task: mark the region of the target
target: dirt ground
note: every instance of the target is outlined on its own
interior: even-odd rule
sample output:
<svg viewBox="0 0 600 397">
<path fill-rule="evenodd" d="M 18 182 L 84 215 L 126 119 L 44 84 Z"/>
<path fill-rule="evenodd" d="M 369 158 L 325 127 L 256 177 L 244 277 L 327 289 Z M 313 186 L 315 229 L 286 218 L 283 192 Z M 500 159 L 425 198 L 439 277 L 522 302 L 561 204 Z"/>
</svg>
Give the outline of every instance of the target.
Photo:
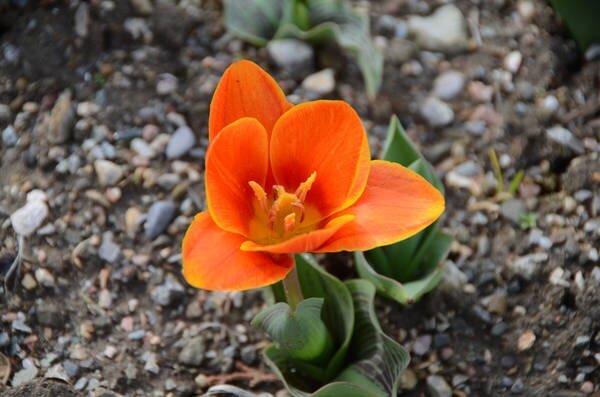
<svg viewBox="0 0 600 397">
<path fill-rule="evenodd" d="M 354 3 L 370 14 L 373 34 L 386 57 L 383 89 L 374 101 L 368 102 L 357 66 L 332 46 L 319 47 L 301 74 L 275 62 L 268 50 L 255 48 L 225 34 L 220 3 L 208 0 L 168 1 L 0 1 L 0 269 L 4 275 L 18 248 L 8 217 L 26 204 L 28 192 L 38 189 L 49 213 L 25 240 L 23 265 L 14 290 L 0 298 L 0 353 L 9 359 L 11 373 L 2 392 L 3 369 L 0 359 L 0 391 L 1 395 L 182 396 L 202 395 L 212 384 L 229 383 L 257 393 L 285 396 L 282 384 L 270 375 L 259 354 L 268 341 L 248 324 L 263 305 L 261 292 L 211 293 L 187 287 L 180 273 L 180 240 L 193 215 L 204 206 L 203 171 L 209 100 L 221 74 L 232 61 L 241 57 L 256 60 L 276 77 L 294 102 L 322 97 L 347 100 L 357 109 L 369 133 L 373 153 L 377 156 L 390 118 L 395 113 L 446 183 L 447 207 L 442 228 L 455 238 L 441 286 L 411 308 L 380 299 L 376 306 L 383 328 L 411 351 L 412 361 L 404 377 L 402 395 L 411 396 L 557 396 L 600 396 L 600 58 L 585 60 L 550 7 L 542 0 L 375 1 Z M 467 26 L 468 48 L 427 51 L 407 28 L 410 17 L 429 14 L 447 2 L 457 6 Z M 495 149 L 507 181 L 522 169 L 526 175 L 515 198 L 498 200 L 488 150 Z M 326 93 L 308 90 L 303 78 L 326 68 L 334 69 L 335 90 Z M 321 262 L 341 277 L 353 276 L 349 254 L 320 257 Z M 51 394 L 53 388 L 69 388 L 72 394 Z M 437 97 L 433 111 L 425 107 L 431 97 Z M 196 139 L 184 140 L 186 125 Z"/>
</svg>

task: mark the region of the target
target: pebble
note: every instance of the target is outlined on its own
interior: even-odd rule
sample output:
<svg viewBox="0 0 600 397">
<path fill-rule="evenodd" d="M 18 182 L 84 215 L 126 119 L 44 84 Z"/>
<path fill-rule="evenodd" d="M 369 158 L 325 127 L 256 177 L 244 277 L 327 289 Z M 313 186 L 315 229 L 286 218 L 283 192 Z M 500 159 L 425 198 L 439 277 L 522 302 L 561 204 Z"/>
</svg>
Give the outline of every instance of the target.
<svg viewBox="0 0 600 397">
<path fill-rule="evenodd" d="M 533 345 L 536 339 L 536 337 L 532 330 L 527 330 L 519 336 L 518 340 L 517 345 L 519 351 L 524 351 L 530 349 Z"/>
<path fill-rule="evenodd" d="M 88 34 L 90 21 L 89 8 L 89 4 L 83 2 L 78 5 L 74 18 L 75 22 L 74 30 L 76 34 L 80 37 L 85 38 Z"/>
<path fill-rule="evenodd" d="M 267 46 L 267 51 L 270 58 L 283 72 L 293 78 L 302 78 L 310 74 L 313 68 L 314 58 L 314 51 L 311 46 L 299 40 L 293 39 L 283 39 L 281 40 L 271 40 Z"/>
<path fill-rule="evenodd" d="M 130 2 L 135 11 L 139 14 L 143 16 L 147 16 L 153 13 L 154 8 L 152 3 L 151 0 L 130 0 Z"/>
<path fill-rule="evenodd" d="M 306 90 L 319 96 L 323 96 L 331 93 L 335 88 L 335 81 L 334 72 L 332 68 L 328 68 L 312 74 L 306 77 L 302 82 L 302 87 Z"/>
<path fill-rule="evenodd" d="M 176 207 L 174 202 L 169 200 L 157 201 L 149 209 L 144 227 L 146 237 L 150 239 L 154 239 L 164 232 L 171 222 L 175 215 Z"/>
<path fill-rule="evenodd" d="M 60 94 L 50 114 L 47 136 L 51 144 L 58 144 L 66 142 L 71 136 L 73 127 L 75 120 L 75 112 L 73 108 L 70 91 L 67 90 Z"/>
<path fill-rule="evenodd" d="M 99 257 L 105 261 L 111 263 L 115 263 L 120 255 L 120 246 L 113 241 L 113 233 L 109 231 L 104 233 L 102 237 L 102 242 L 99 248 L 98 253 Z"/>
<path fill-rule="evenodd" d="M 111 308 L 112 304 L 112 296 L 109 290 L 107 289 L 102 289 L 99 294 L 98 297 L 98 304 L 101 308 L 106 309 L 107 309 Z"/>
<path fill-rule="evenodd" d="M 69 377 L 64 368 L 60 363 L 58 363 L 49 368 L 46 372 L 45 376 L 46 378 L 50 378 L 59 379 L 67 383 L 69 383 Z"/>
<path fill-rule="evenodd" d="M 140 40 L 147 44 L 151 42 L 154 36 L 145 19 L 143 18 L 127 18 L 123 24 L 124 29 L 129 33 L 134 40 Z"/>
<path fill-rule="evenodd" d="M 153 301 L 158 304 L 162 306 L 166 307 L 170 305 L 174 302 L 180 299 L 184 296 L 185 290 L 184 288 L 174 276 L 168 273 L 164 283 L 152 289 L 150 294 Z"/>
<path fill-rule="evenodd" d="M 553 95 L 549 95 L 545 97 L 544 97 L 541 102 L 541 107 L 544 112 L 549 114 L 553 114 L 559 109 L 560 105 L 560 103 L 557 98 Z"/>
<path fill-rule="evenodd" d="M 544 252 L 540 252 L 518 257 L 513 260 L 509 260 L 507 264 L 512 273 L 521 277 L 526 280 L 530 280 L 536 272 L 539 264 L 548 260 L 548 254 Z"/>
<path fill-rule="evenodd" d="M 135 153 L 145 158 L 150 159 L 154 158 L 156 156 L 156 152 L 144 139 L 140 138 L 135 138 L 131 140 L 130 147 Z"/>
<path fill-rule="evenodd" d="M 427 388 L 429 392 L 431 397 L 452 397 L 452 390 L 448 384 L 443 377 L 436 375 L 431 375 L 426 378 Z"/>
<path fill-rule="evenodd" d="M 178 79 L 173 75 L 169 73 L 163 73 L 158 76 L 157 81 L 156 87 L 156 91 L 158 95 L 169 95 L 175 93 L 178 87 Z"/>
<path fill-rule="evenodd" d="M 98 113 L 100 109 L 99 105 L 93 102 L 86 101 L 84 102 L 80 102 L 77 106 L 77 115 L 81 117 L 89 117 L 93 116 Z"/>
<path fill-rule="evenodd" d="M 10 120 L 12 112 L 11 113 L 10 106 L 6 104 L 0 103 L 0 122 L 7 122 Z"/>
<path fill-rule="evenodd" d="M 449 70 L 439 75 L 434 81 L 432 95 L 433 95 L 443 100 L 451 100 L 457 97 L 463 90 L 465 83 L 465 77 L 463 73 L 455 70 Z"/>
<path fill-rule="evenodd" d="M 506 56 L 503 61 L 503 65 L 506 70 L 514 74 L 519 70 L 523 57 L 520 51 L 513 51 L 506 55 Z"/>
<path fill-rule="evenodd" d="M 408 31 L 414 38 L 417 45 L 423 49 L 433 51 L 438 51 L 446 53 L 455 53 L 463 51 L 468 48 L 468 41 L 465 18 L 460 10 L 454 4 L 448 4 L 438 8 L 432 15 L 426 17 L 416 16 L 411 16 L 408 21 Z"/>
<path fill-rule="evenodd" d="M 557 125 L 546 130 L 546 136 L 553 141 L 558 143 L 569 148 L 574 152 L 578 154 L 583 154 L 585 150 L 583 145 L 581 141 L 576 137 L 567 129 L 561 126 Z"/>
<path fill-rule="evenodd" d="M 510 199 L 504 201 L 501 205 L 500 209 L 503 216 L 507 219 L 513 222 L 514 224 L 519 225 L 521 221 L 521 215 L 527 212 L 525 205 L 521 200 L 517 199 Z"/>
<path fill-rule="evenodd" d="M 586 381 L 584 382 L 583 382 L 580 388 L 581 392 L 587 394 L 592 394 L 594 390 L 594 384 L 590 381 Z"/>
<path fill-rule="evenodd" d="M 421 356 L 429 352 L 429 351 L 431 347 L 432 339 L 431 335 L 422 335 L 417 338 L 413 344 L 412 348 L 412 352 L 416 354 L 417 355 Z"/>
<path fill-rule="evenodd" d="M 142 358 L 145 362 L 144 369 L 146 371 L 154 374 L 158 374 L 160 371 L 160 369 L 157 362 L 157 354 L 153 352 L 145 352 L 142 357 Z"/>
<path fill-rule="evenodd" d="M 34 379 L 38 374 L 39 370 L 32 364 L 32 365 L 22 369 L 14 374 L 11 384 L 12 384 L 12 387 L 16 387 L 26 383 Z"/>
<path fill-rule="evenodd" d="M 195 145 L 196 141 L 195 135 L 190 128 L 186 126 L 180 127 L 174 132 L 169 141 L 166 150 L 166 155 L 168 159 L 175 159 L 180 157 L 184 155 Z"/>
<path fill-rule="evenodd" d="M 474 100 L 481 103 L 487 103 L 491 102 L 494 93 L 494 89 L 491 85 L 487 85 L 480 81 L 472 81 L 468 84 L 467 91 L 470 97 Z"/>
<path fill-rule="evenodd" d="M 2 140 L 3 144 L 9 147 L 11 147 L 17 144 L 18 140 L 18 136 L 15 129 L 12 125 L 8 125 L 2 132 Z"/>
<path fill-rule="evenodd" d="M 94 162 L 94 168 L 96 172 L 98 179 L 99 183 L 103 186 L 112 186 L 118 183 L 123 177 L 125 173 L 124 167 L 116 164 L 108 160 L 99 159 Z"/>
<path fill-rule="evenodd" d="M 49 213 L 48 207 L 45 201 L 41 200 L 29 200 L 25 205 L 14 212 L 10 217 L 13 228 L 18 235 L 29 236 L 32 234 L 42 225 Z"/>
<path fill-rule="evenodd" d="M 196 336 L 186 340 L 178 356 L 178 361 L 185 365 L 196 366 L 200 366 L 203 360 L 206 349 L 205 341 L 203 337 L 199 336 Z"/>
<path fill-rule="evenodd" d="M 422 102 L 420 109 L 420 114 L 431 127 L 441 127 L 450 124 L 454 119 L 454 113 L 448 104 L 435 97 L 429 97 Z"/>
<path fill-rule="evenodd" d="M 140 340 L 144 338 L 146 334 L 145 330 L 141 329 L 129 333 L 127 337 L 128 337 L 128 339 L 133 341 L 138 340 Z"/>
<path fill-rule="evenodd" d="M 56 285 L 55 278 L 47 269 L 40 267 L 35 270 L 34 275 L 35 273 L 35 278 L 39 284 L 45 287 L 52 288 Z"/>
<path fill-rule="evenodd" d="M 21 281 L 21 285 L 27 290 L 32 290 L 36 288 L 37 287 L 37 283 L 34 278 L 30 273 L 26 273 Z"/>
</svg>

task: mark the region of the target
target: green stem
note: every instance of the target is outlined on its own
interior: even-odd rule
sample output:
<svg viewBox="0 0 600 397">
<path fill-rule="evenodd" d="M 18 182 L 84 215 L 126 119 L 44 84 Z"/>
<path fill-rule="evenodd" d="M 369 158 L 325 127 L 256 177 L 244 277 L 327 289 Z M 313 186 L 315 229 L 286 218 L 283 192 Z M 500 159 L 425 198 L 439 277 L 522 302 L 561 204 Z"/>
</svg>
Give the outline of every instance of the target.
<svg viewBox="0 0 600 397">
<path fill-rule="evenodd" d="M 287 302 L 289 305 L 292 313 L 294 313 L 298 304 L 303 300 L 303 296 L 301 287 L 299 281 L 296 267 L 294 266 L 293 268 L 283 280 L 283 284 Z"/>
</svg>

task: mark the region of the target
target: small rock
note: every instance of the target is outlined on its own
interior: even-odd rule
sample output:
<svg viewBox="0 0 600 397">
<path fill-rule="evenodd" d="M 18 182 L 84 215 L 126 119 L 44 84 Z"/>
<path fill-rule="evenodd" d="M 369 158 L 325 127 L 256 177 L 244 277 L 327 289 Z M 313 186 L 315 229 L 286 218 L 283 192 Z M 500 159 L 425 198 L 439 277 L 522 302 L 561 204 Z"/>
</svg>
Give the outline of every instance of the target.
<svg viewBox="0 0 600 397">
<path fill-rule="evenodd" d="M 112 304 L 112 296 L 109 290 L 107 289 L 102 289 L 99 294 L 98 297 L 98 304 L 101 308 L 106 309 L 107 309 L 111 308 Z"/>
<path fill-rule="evenodd" d="M 154 374 L 158 374 L 160 371 L 160 369 L 157 362 L 157 354 L 153 352 L 145 352 L 142 357 L 145 362 L 144 369 L 146 371 Z"/>
<path fill-rule="evenodd" d="M 74 18 L 75 19 L 74 28 L 75 33 L 80 37 L 85 38 L 88 34 L 89 26 L 90 22 L 89 7 L 88 3 L 82 2 L 77 8 Z"/>
<path fill-rule="evenodd" d="M 463 90 L 465 83 L 465 77 L 463 73 L 454 70 L 450 70 L 439 75 L 434 81 L 432 94 L 437 97 L 443 100 L 451 100 L 457 97 Z"/>
<path fill-rule="evenodd" d="M 272 61 L 288 75 L 293 78 L 302 78 L 308 75 L 313 70 L 314 54 L 313 48 L 309 45 L 299 40 L 293 39 L 284 39 L 280 40 L 273 40 L 268 43 L 267 48 L 268 54 Z"/>
<path fill-rule="evenodd" d="M 328 68 L 312 74 L 308 76 L 303 80 L 302 85 L 303 88 L 308 91 L 319 95 L 320 96 L 326 95 L 331 93 L 335 88 L 335 81 L 334 72 L 332 68 Z"/>
<path fill-rule="evenodd" d="M 594 384 L 590 381 L 586 381 L 584 382 L 583 382 L 580 388 L 581 392 L 585 394 L 592 394 L 594 390 Z"/>
<path fill-rule="evenodd" d="M 408 21 L 408 31 L 414 37 L 417 44 L 423 49 L 433 51 L 438 51 L 448 53 L 455 53 L 460 52 L 468 48 L 468 40 L 465 19 L 459 8 L 452 4 L 448 4 L 438 8 L 433 14 L 427 17 L 415 16 L 411 16 Z"/>
<path fill-rule="evenodd" d="M 14 374 L 12 381 L 12 387 L 16 387 L 32 380 L 38 375 L 39 370 L 32 364 L 30 366 L 22 369 Z"/>
<path fill-rule="evenodd" d="M 196 336 L 191 338 L 185 342 L 178 356 L 178 361 L 185 365 L 195 366 L 199 366 L 203 360 L 206 348 L 205 342 L 204 338 L 200 336 Z"/>
<path fill-rule="evenodd" d="M 12 112 L 11 113 L 10 106 L 6 104 L 0 103 L 0 122 L 7 122 L 10 120 Z"/>
<path fill-rule="evenodd" d="M 565 279 L 565 272 L 563 268 L 561 267 L 556 267 L 551 273 L 549 277 L 549 282 L 554 285 L 561 286 L 568 288 L 570 285 L 569 281 Z"/>
<path fill-rule="evenodd" d="M 166 307 L 170 305 L 174 302 L 182 298 L 185 292 L 184 288 L 174 276 L 170 274 L 167 274 L 165 282 L 162 285 L 158 286 L 151 290 L 151 297 L 154 302 L 162 306 Z"/>
<path fill-rule="evenodd" d="M 111 263 L 115 263 L 120 255 L 120 246 L 113 241 L 113 232 L 105 232 L 102 237 L 102 242 L 99 248 L 98 253 L 99 257 L 105 261 Z"/>
<path fill-rule="evenodd" d="M 557 125 L 553 127 L 546 130 L 546 134 L 548 138 L 560 144 L 569 148 L 574 152 L 578 154 L 582 154 L 585 150 L 580 140 L 576 137 L 567 129 Z"/>
<path fill-rule="evenodd" d="M 59 363 L 58 363 L 49 368 L 46 372 L 45 377 L 48 378 L 60 379 L 66 383 L 69 383 L 69 377 L 63 366 Z"/>
<path fill-rule="evenodd" d="M 11 147 L 17 144 L 18 140 L 18 136 L 15 129 L 12 125 L 8 125 L 2 132 L 2 140 L 3 144 L 9 147 Z"/>
<path fill-rule="evenodd" d="M 116 184 L 124 177 L 125 171 L 123 167 L 112 162 L 108 160 L 99 159 L 94 162 L 94 166 L 98 179 L 99 183 L 103 186 L 112 186 Z"/>
<path fill-rule="evenodd" d="M 10 217 L 13 228 L 18 235 L 29 236 L 35 232 L 43 223 L 49 213 L 48 205 L 42 200 L 35 200 L 33 201 L 28 201 L 25 205 L 14 212 Z"/>
<path fill-rule="evenodd" d="M 467 91 L 470 97 L 474 100 L 481 103 L 487 103 L 491 102 L 494 93 L 494 89 L 491 85 L 487 85 L 480 81 L 472 81 L 468 84 Z"/>
<path fill-rule="evenodd" d="M 178 85 L 178 79 L 173 75 L 169 73 L 163 73 L 158 76 L 157 80 L 156 90 L 158 95 L 169 95 L 175 93 L 177 89 Z"/>
<path fill-rule="evenodd" d="M 417 338 L 413 344 L 412 349 L 412 350 L 415 354 L 421 356 L 429 352 L 429 351 L 431 347 L 432 339 L 431 335 L 422 335 Z"/>
<path fill-rule="evenodd" d="M 544 252 L 540 252 L 519 257 L 514 260 L 509 260 L 507 264 L 512 273 L 525 279 L 526 280 L 530 280 L 536 272 L 539 264 L 548 260 L 548 254 Z"/>
<path fill-rule="evenodd" d="M 139 222 L 142 215 L 141 211 L 135 207 L 131 207 L 126 210 L 125 215 L 125 228 L 126 232 L 129 236 L 133 236 L 137 230 L 139 226 Z"/>
<path fill-rule="evenodd" d="M 443 377 L 436 375 L 429 375 L 426 380 L 427 388 L 429 392 L 431 397 L 452 397 L 452 390 L 448 384 Z"/>
<path fill-rule="evenodd" d="M 135 11 L 139 14 L 143 16 L 147 16 L 151 14 L 152 14 L 154 8 L 152 2 L 149 0 L 130 0 L 130 2 Z"/>
<path fill-rule="evenodd" d="M 66 142 L 71 136 L 72 130 L 75 120 L 75 112 L 73 108 L 71 97 L 71 92 L 67 90 L 60 94 L 50 114 L 48 130 L 48 138 L 51 144 L 58 144 Z"/>
<path fill-rule="evenodd" d="M 454 119 L 454 113 L 450 106 L 435 97 L 428 97 L 421 105 L 420 112 L 421 116 L 426 120 L 428 124 L 434 127 L 441 127 L 450 124 Z"/>
<path fill-rule="evenodd" d="M 440 283 L 440 289 L 447 292 L 456 294 L 457 292 L 461 292 L 463 287 L 468 281 L 467 275 L 460 270 L 452 261 L 446 261 L 444 265 L 444 273 L 442 281 Z"/>
<path fill-rule="evenodd" d="M 407 368 L 402 374 L 400 382 L 401 388 L 405 390 L 413 390 L 416 386 L 418 382 L 418 379 L 414 371 L 409 368 Z"/>
<path fill-rule="evenodd" d="M 196 141 L 195 136 L 190 128 L 186 126 L 182 126 L 177 129 L 173 134 L 170 139 L 166 149 L 166 155 L 168 159 L 175 159 L 180 157 L 186 154 L 194 145 Z"/>
<path fill-rule="evenodd" d="M 498 293 L 491 296 L 487 305 L 488 310 L 493 313 L 500 315 L 504 315 L 506 313 L 507 305 L 507 299 L 505 294 L 501 293 Z"/>
<path fill-rule="evenodd" d="M 123 26 L 125 29 L 131 36 L 135 40 L 140 40 L 147 44 L 152 42 L 154 35 L 152 31 L 148 26 L 147 21 L 143 18 L 127 18 L 124 23 Z"/>
<path fill-rule="evenodd" d="M 66 314 L 64 310 L 53 303 L 44 303 L 36 306 L 36 314 L 37 320 L 40 325 L 45 326 L 52 328 L 59 329 L 65 326 Z"/>
<path fill-rule="evenodd" d="M 522 54 L 518 51 L 512 51 L 505 57 L 503 61 L 503 65 L 505 69 L 513 74 L 517 72 L 521 65 L 522 59 Z"/>
<path fill-rule="evenodd" d="M 519 225 L 521 221 L 521 215 L 527 212 L 525 205 L 521 200 L 517 199 L 509 199 L 511 200 L 506 200 L 502 203 L 501 208 L 501 212 L 504 217 L 517 225 Z"/>
<path fill-rule="evenodd" d="M 134 138 L 131 142 L 130 146 L 133 151 L 137 154 L 145 158 L 150 159 L 154 158 L 156 156 L 156 152 L 144 139 L 140 138 Z"/>
<path fill-rule="evenodd" d="M 38 283 L 43 286 L 45 287 L 52 288 L 55 286 L 55 279 L 53 275 L 46 269 L 40 267 L 35 270 L 35 277 Z"/>
<path fill-rule="evenodd" d="M 519 336 L 517 346 L 519 351 L 524 351 L 530 349 L 533 345 L 536 339 L 536 337 L 532 330 L 528 330 Z"/>
<path fill-rule="evenodd" d="M 93 102 L 89 102 L 85 101 L 87 102 L 82 102 L 77 105 L 77 115 L 81 117 L 90 117 L 98 113 L 100 109 L 99 105 Z"/>
<path fill-rule="evenodd" d="M 36 288 L 37 284 L 35 280 L 31 274 L 30 273 L 26 273 L 23 278 L 21 282 L 21 284 L 25 289 L 30 291 Z"/>
<path fill-rule="evenodd" d="M 147 214 L 147 218 L 144 226 L 146 238 L 154 239 L 164 232 L 173 219 L 176 209 L 175 203 L 169 200 L 155 202 L 152 206 L 151 206 Z"/>
</svg>

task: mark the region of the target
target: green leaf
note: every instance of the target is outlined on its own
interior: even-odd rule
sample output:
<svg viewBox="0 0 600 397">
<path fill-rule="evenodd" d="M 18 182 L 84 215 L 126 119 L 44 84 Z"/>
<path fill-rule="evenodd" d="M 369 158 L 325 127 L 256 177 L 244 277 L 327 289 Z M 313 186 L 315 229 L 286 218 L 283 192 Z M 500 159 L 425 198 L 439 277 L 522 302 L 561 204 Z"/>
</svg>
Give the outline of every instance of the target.
<svg viewBox="0 0 600 397">
<path fill-rule="evenodd" d="M 295 257 L 299 280 L 305 298 L 324 298 L 321 317 L 332 337 L 335 351 L 326 365 L 320 366 L 291 358 L 287 353 L 273 345 L 269 346 L 265 351 L 265 357 L 267 362 L 272 369 L 284 382 L 289 391 L 298 390 L 311 391 L 332 379 L 344 366 L 354 326 L 353 306 L 351 294 L 343 283 L 322 269 L 310 254 L 302 254 Z M 273 287 L 275 299 L 284 300 L 278 287 Z"/>
<path fill-rule="evenodd" d="M 442 276 L 441 267 L 435 269 L 420 279 L 404 283 L 390 277 L 381 274 L 375 270 L 367 260 L 363 252 L 356 252 L 354 253 L 357 272 L 361 278 L 367 280 L 373 284 L 380 295 L 404 305 L 411 304 L 417 301 L 425 294 L 433 289 L 439 282 Z"/>
<path fill-rule="evenodd" d="M 600 19 L 600 2 L 597 0 L 549 0 L 556 11 L 562 18 L 582 51 L 586 50 L 589 45 L 596 43 L 600 43 L 600 30 L 598 27 L 598 22 Z"/>
<path fill-rule="evenodd" d="M 390 121 L 386 138 L 384 144 L 381 158 L 388 161 L 392 161 L 400 164 L 406 167 L 418 160 L 422 158 L 421 154 L 406 133 L 397 116 L 393 115 Z"/>
<path fill-rule="evenodd" d="M 309 298 L 299 303 L 293 313 L 288 304 L 281 302 L 266 308 L 257 315 L 252 322 L 253 327 L 261 328 L 271 337 L 278 347 L 292 358 L 309 362 L 320 363 L 328 359 L 332 353 L 333 345 L 332 339 L 324 323 L 321 319 L 321 311 L 323 304 L 323 298 Z"/>
<path fill-rule="evenodd" d="M 352 353 L 351 359 L 354 363 L 342 372 L 337 379 L 362 387 L 369 392 L 369 395 L 381 397 L 396 396 L 401 374 L 408 365 L 410 359 L 408 353 L 396 342 L 384 334 L 379 325 L 374 309 L 375 286 L 364 280 L 350 280 L 346 283 L 353 296 L 355 319 L 355 327 L 350 349 Z"/>
<path fill-rule="evenodd" d="M 348 4 L 346 0 L 307 0 L 311 24 L 311 29 L 303 29 L 295 23 L 282 23 L 276 33 L 274 38 L 287 38 L 292 37 L 314 43 L 318 43 L 328 40 L 333 40 L 351 57 L 355 59 L 362 73 L 367 93 L 370 98 L 375 97 L 381 85 L 383 72 L 383 55 L 373 44 L 370 35 L 368 17 L 357 14 Z"/>
<path fill-rule="evenodd" d="M 224 22 L 228 31 L 234 35 L 256 46 L 265 46 L 267 43 L 275 34 L 285 16 L 290 14 L 288 7 L 292 6 L 292 2 L 288 1 L 274 0 L 224 0 Z"/>
</svg>

